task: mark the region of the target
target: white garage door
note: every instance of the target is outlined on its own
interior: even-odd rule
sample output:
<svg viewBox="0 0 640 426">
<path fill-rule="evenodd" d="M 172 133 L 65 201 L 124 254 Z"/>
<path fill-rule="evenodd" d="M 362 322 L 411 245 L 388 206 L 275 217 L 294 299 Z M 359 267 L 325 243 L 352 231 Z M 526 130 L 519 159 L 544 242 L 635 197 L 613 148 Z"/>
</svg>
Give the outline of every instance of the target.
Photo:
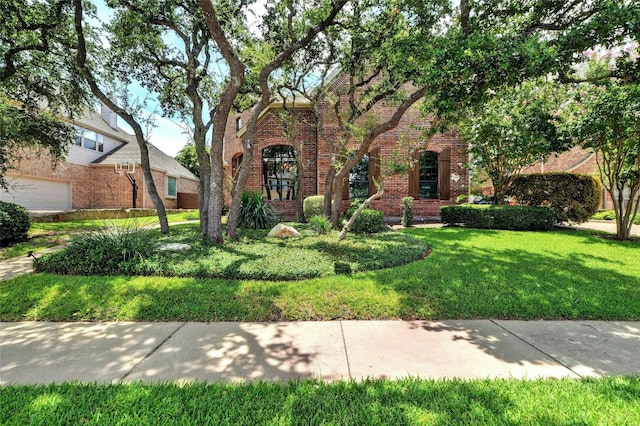
<svg viewBox="0 0 640 426">
<path fill-rule="evenodd" d="M 71 187 L 69 182 L 54 181 L 28 178 L 18 178 L 8 176 L 6 180 L 8 184 L 8 190 L 0 189 L 0 200 L 17 204 L 23 206 L 28 210 L 37 211 L 50 211 L 71 210 Z"/>
</svg>

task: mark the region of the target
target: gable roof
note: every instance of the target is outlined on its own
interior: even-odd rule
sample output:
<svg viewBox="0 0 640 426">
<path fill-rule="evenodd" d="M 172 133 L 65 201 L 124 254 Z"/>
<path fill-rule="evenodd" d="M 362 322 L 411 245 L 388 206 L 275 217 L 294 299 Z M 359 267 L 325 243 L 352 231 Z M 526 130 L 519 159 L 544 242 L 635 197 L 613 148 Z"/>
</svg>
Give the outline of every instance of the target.
<svg viewBox="0 0 640 426">
<path fill-rule="evenodd" d="M 116 140 L 126 143 L 132 142 L 132 135 L 121 128 L 113 128 L 102 118 L 101 114 L 91 109 L 87 108 L 82 115 L 68 121 L 72 124 L 95 131 Z"/>
<path fill-rule="evenodd" d="M 166 154 L 158 148 L 151 144 L 147 143 L 149 154 L 149 159 L 151 168 L 163 171 L 172 176 L 182 177 L 193 180 L 198 180 L 197 177 L 183 166 L 174 158 Z M 114 165 L 119 162 L 132 161 L 140 165 L 140 150 L 138 144 L 134 142 L 122 145 L 92 162 L 92 164 Z"/>
</svg>

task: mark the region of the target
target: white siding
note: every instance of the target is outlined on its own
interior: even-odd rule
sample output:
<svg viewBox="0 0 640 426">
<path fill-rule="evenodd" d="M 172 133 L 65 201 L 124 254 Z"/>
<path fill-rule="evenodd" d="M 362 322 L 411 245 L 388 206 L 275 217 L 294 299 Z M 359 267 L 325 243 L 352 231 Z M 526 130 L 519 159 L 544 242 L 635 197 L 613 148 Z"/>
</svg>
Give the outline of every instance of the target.
<svg viewBox="0 0 640 426">
<path fill-rule="evenodd" d="M 123 144 L 123 143 L 104 135 L 104 152 L 100 152 L 96 150 L 92 150 L 77 146 L 75 144 L 71 144 L 66 160 L 71 163 L 82 165 L 87 165 L 104 155 L 112 151 Z"/>
<path fill-rule="evenodd" d="M 23 206 L 28 210 L 43 211 L 58 211 L 71 209 L 71 182 L 29 178 L 6 177 L 9 187 L 8 191 L 0 188 L 0 200 L 17 204 Z"/>
</svg>

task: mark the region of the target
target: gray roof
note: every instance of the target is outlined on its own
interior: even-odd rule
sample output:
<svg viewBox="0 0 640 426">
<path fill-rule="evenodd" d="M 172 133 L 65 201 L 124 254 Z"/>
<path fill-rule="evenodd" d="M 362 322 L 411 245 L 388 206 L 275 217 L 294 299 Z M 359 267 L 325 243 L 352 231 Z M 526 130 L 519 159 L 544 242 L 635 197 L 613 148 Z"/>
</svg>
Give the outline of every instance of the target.
<svg viewBox="0 0 640 426">
<path fill-rule="evenodd" d="M 174 158 L 166 154 L 153 145 L 146 143 L 149 150 L 149 159 L 151 168 L 163 171 L 170 175 L 195 180 L 199 180 L 196 176 L 184 167 Z M 140 150 L 137 142 L 131 142 L 122 145 L 92 162 L 95 164 L 104 164 L 113 165 L 120 162 L 133 161 L 140 165 Z"/>
<path fill-rule="evenodd" d="M 132 141 L 132 135 L 121 128 L 113 128 L 102 118 L 101 114 L 91 109 L 86 109 L 81 116 L 69 120 L 71 123 L 97 132 L 110 137 L 113 139 L 127 143 Z"/>
</svg>

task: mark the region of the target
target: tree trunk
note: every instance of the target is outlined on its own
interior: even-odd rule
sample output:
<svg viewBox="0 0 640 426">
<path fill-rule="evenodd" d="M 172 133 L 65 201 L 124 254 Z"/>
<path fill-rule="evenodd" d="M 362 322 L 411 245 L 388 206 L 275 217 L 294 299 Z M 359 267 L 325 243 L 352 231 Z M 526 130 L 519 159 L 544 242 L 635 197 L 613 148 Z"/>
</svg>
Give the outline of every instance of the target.
<svg viewBox="0 0 640 426">
<path fill-rule="evenodd" d="M 210 159 L 210 166 L 211 172 L 209 186 L 209 198 L 207 220 L 207 237 L 213 244 L 219 244 L 223 242 L 223 238 L 221 218 L 224 199 L 223 141 L 228 117 L 236 97 L 245 80 L 245 68 L 228 39 L 217 17 L 211 0 L 199 0 L 200 7 L 204 14 L 207 26 L 212 37 L 229 67 L 229 78 L 221 94 L 219 102 L 213 112 L 213 130 Z"/>
<path fill-rule="evenodd" d="M 384 193 L 384 182 L 381 178 L 378 188 L 377 192 L 365 200 L 356 210 L 351 217 L 343 227 L 338 236 L 338 240 L 342 240 L 346 238 L 346 234 L 350 229 L 353 224 L 362 211 L 366 208 L 375 200 L 380 198 Z"/>
<path fill-rule="evenodd" d="M 323 215 L 327 218 L 332 218 L 332 206 L 336 203 L 332 203 L 333 190 L 333 186 L 335 179 L 335 168 L 331 165 L 328 170 L 326 180 L 325 178 L 323 197 L 324 195 L 323 204 Z"/>
<path fill-rule="evenodd" d="M 212 143 L 211 152 L 211 171 L 209 189 L 209 201 L 208 212 L 207 235 L 210 241 L 214 244 L 219 244 L 223 243 L 223 237 L 221 217 L 224 203 L 224 193 L 223 148 L 222 143 Z"/>
<path fill-rule="evenodd" d="M 101 90 L 93 74 L 87 65 L 87 55 L 86 42 L 82 25 L 83 9 L 82 0 L 73 0 L 74 8 L 74 22 L 76 33 L 78 37 L 78 42 L 76 58 L 76 65 L 89 86 L 92 93 L 101 101 L 132 127 L 140 150 L 140 162 L 148 193 L 153 203 L 156 210 L 160 225 L 161 232 L 164 234 L 169 234 L 169 227 L 165 208 L 162 200 L 158 194 L 150 167 L 148 147 L 141 126 L 133 116 L 120 107 Z"/>
</svg>

